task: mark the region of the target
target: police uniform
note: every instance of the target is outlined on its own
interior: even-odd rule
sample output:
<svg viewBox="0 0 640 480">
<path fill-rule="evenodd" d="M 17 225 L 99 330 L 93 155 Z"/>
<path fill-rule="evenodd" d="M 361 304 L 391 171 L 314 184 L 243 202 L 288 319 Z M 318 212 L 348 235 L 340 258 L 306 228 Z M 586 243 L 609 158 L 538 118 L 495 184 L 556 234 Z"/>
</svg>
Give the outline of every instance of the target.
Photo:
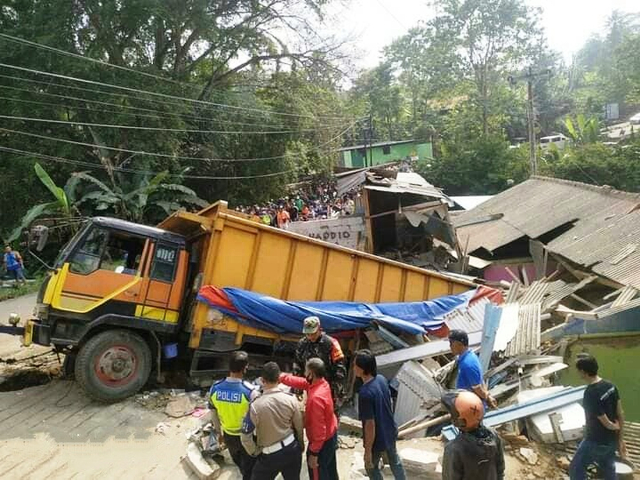
<svg viewBox="0 0 640 480">
<path fill-rule="evenodd" d="M 265 389 L 262 394 L 251 403 L 248 413 L 245 417 L 241 439 L 243 445 L 248 453 L 258 457 L 252 473 L 252 480 L 274 480 L 280 472 L 285 480 L 299 480 L 302 462 L 302 453 L 304 449 L 304 431 L 302 413 L 298 402 L 295 396 L 285 392 L 277 387 Z"/>
<path fill-rule="evenodd" d="M 336 410 L 340 407 L 343 396 L 346 373 L 345 358 L 339 343 L 336 339 L 324 333 L 322 333 L 319 339 L 314 342 L 305 337 L 300 340 L 297 346 L 295 354 L 295 368 L 294 370 L 297 375 L 302 375 L 307 361 L 313 358 L 320 358 L 324 363 L 327 370 L 327 379 L 330 385 L 335 408 Z"/>
<path fill-rule="evenodd" d="M 255 459 L 247 453 L 242 445 L 240 436 L 242 432 L 243 421 L 249 409 L 250 402 L 257 395 L 257 391 L 251 383 L 235 378 L 228 377 L 213 384 L 209 393 L 209 399 L 210 407 L 215 410 L 219 419 L 225 443 L 234 462 L 240 470 L 244 480 L 250 480 Z"/>
</svg>

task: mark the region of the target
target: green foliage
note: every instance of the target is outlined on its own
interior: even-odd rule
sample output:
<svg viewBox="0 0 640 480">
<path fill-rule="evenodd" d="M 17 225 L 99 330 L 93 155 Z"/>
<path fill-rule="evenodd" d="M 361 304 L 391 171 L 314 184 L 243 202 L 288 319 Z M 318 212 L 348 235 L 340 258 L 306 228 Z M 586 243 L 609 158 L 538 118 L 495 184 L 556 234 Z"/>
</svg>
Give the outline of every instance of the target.
<svg viewBox="0 0 640 480">
<path fill-rule="evenodd" d="M 40 181 L 50 192 L 56 201 L 45 203 L 37 204 L 31 207 L 22 218 L 20 225 L 12 231 L 7 240 L 10 244 L 19 238 L 23 230 L 28 229 L 35 220 L 46 215 L 53 215 L 65 219 L 70 220 L 78 210 L 73 201 L 75 197 L 74 187 L 76 186 L 76 182 L 68 182 L 64 189 L 57 186 L 46 171 L 36 162 L 34 166 L 35 173 Z"/>
<path fill-rule="evenodd" d="M 77 193 L 82 213 L 103 212 L 154 221 L 160 214 L 202 200 L 253 203 L 280 195 L 285 185 L 310 172 L 329 172 L 335 157 L 331 151 L 342 144 L 342 133 L 354 119 L 340 97 L 341 45 L 318 34 L 317 24 L 330 0 L 239 0 L 235 2 L 154 0 L 97 1 L 25 0 L 8 3 L 0 9 L 0 32 L 121 67 L 117 69 L 0 38 L 0 62 L 163 95 L 158 95 L 94 86 L 3 69 L 0 81 L 0 110 L 7 115 L 77 122 L 131 126 L 136 128 L 109 128 L 3 120 L 3 128 L 42 136 L 38 137 L 0 131 L 0 146 L 57 158 L 39 160 L 50 175 L 51 185 L 74 182 L 66 192 L 70 209 L 75 200 L 68 195 Z M 12 230 L 31 207 L 46 200 L 48 194 L 31 170 L 34 157 L 0 151 L 0 175 L 7 180 L 0 201 L 0 233 Z M 161 189 L 141 184 L 141 176 L 150 180 L 157 171 L 177 175 L 189 167 L 191 176 L 221 177 L 217 179 L 190 179 L 163 181 Z M 170 191 L 166 185 L 174 182 L 190 189 Z M 84 162 L 82 167 L 64 162 L 64 158 Z M 256 161 L 234 161 L 238 159 L 265 159 Z M 81 175 L 71 175 L 79 170 L 88 170 Z M 162 129 L 152 132 L 138 127 Z"/>
<path fill-rule="evenodd" d="M 583 114 L 577 114 L 575 123 L 569 116 L 564 120 L 564 124 L 567 134 L 574 144 L 579 145 L 583 145 L 589 143 L 593 143 L 597 142 L 600 136 L 600 125 L 598 120 L 595 116 L 588 119 L 587 120 Z"/>
<path fill-rule="evenodd" d="M 640 142 L 637 141 L 628 145 L 615 147 L 611 147 L 598 143 L 582 145 L 568 151 L 556 162 L 548 164 L 543 167 L 543 173 L 549 175 L 571 180 L 601 185 L 608 185 L 617 189 L 635 192 L 640 191 L 640 169 L 638 169 L 638 161 L 640 157 Z"/>
<path fill-rule="evenodd" d="M 446 143 L 441 144 L 441 154 L 429 164 L 421 167 L 419 173 L 433 183 L 444 189 L 449 195 L 489 195 L 498 193 L 514 183 L 522 181 L 528 177 L 528 159 L 519 153 L 519 149 L 510 149 L 509 144 L 503 136 L 482 136 L 463 144 L 458 142 Z"/>
<path fill-rule="evenodd" d="M 114 215 L 132 221 L 142 223 L 157 223 L 163 218 L 179 209 L 192 208 L 200 209 L 206 207 L 209 203 L 198 197 L 193 190 L 179 183 L 180 178 L 174 183 L 166 183 L 169 175 L 166 171 L 152 177 L 146 176 L 137 176 L 132 179 L 126 178 L 121 174 L 115 173 L 116 182 L 110 187 L 91 175 L 84 172 L 75 173 L 74 177 L 91 184 L 91 188 L 79 199 L 78 203 L 91 212 Z"/>
</svg>

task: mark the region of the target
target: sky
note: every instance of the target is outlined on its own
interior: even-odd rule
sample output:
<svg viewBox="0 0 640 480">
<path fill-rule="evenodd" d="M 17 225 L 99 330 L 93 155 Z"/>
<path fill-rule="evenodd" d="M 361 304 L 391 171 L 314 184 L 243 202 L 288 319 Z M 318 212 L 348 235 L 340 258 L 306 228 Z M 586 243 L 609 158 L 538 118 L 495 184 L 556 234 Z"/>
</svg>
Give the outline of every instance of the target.
<svg viewBox="0 0 640 480">
<path fill-rule="evenodd" d="M 348 34 L 357 38 L 356 42 L 360 58 L 355 64 L 361 68 L 371 68 L 379 62 L 381 49 L 422 20 L 431 18 L 433 12 L 427 5 L 427 0 L 342 0 L 338 0 L 331 8 L 329 19 L 335 30 L 341 34 Z M 640 12 L 640 0 L 525 0 L 529 5 L 543 9 L 541 21 L 551 48 L 562 53 L 566 61 L 570 62 L 572 57 L 592 34 L 602 31 L 607 17 L 616 9 L 626 12 Z"/>
</svg>

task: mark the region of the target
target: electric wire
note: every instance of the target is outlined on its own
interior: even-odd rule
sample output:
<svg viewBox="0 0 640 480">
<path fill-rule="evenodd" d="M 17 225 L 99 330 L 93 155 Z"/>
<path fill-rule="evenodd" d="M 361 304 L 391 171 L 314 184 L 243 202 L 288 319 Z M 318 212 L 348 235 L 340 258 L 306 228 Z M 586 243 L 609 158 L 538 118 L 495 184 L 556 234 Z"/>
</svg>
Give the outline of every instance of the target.
<svg viewBox="0 0 640 480">
<path fill-rule="evenodd" d="M 262 109 L 235 106 L 226 104 L 182 97 L 178 96 L 117 85 L 65 75 L 33 69 L 2 63 L 0 63 L 0 67 L 7 68 L 30 73 L 70 81 L 88 84 L 121 90 L 133 93 L 142 94 L 184 102 L 191 102 L 197 104 L 229 109 L 237 111 L 242 111 L 255 112 L 272 115 L 277 115 L 289 117 L 318 119 L 319 118 L 338 118 L 343 119 L 346 117 L 336 116 L 316 116 L 266 110 Z"/>
</svg>

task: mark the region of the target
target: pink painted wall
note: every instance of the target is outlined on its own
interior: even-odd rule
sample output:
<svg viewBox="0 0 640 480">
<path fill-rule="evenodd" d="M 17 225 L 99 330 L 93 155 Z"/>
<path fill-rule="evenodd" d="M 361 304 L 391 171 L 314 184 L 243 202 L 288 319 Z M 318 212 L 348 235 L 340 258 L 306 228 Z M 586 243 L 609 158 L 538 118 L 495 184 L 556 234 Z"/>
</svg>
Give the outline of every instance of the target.
<svg viewBox="0 0 640 480">
<path fill-rule="evenodd" d="M 484 269 L 483 273 L 483 277 L 485 280 L 498 282 L 502 280 L 509 282 L 513 282 L 513 278 L 506 270 L 507 266 L 519 279 L 524 284 L 524 279 L 522 273 L 522 269 L 525 268 L 529 282 L 530 282 L 536 279 L 536 272 L 533 262 L 522 262 L 524 263 L 500 264 L 491 265 Z M 556 265 L 549 262 L 547 266 L 547 275 L 551 274 L 556 269 Z"/>
</svg>

